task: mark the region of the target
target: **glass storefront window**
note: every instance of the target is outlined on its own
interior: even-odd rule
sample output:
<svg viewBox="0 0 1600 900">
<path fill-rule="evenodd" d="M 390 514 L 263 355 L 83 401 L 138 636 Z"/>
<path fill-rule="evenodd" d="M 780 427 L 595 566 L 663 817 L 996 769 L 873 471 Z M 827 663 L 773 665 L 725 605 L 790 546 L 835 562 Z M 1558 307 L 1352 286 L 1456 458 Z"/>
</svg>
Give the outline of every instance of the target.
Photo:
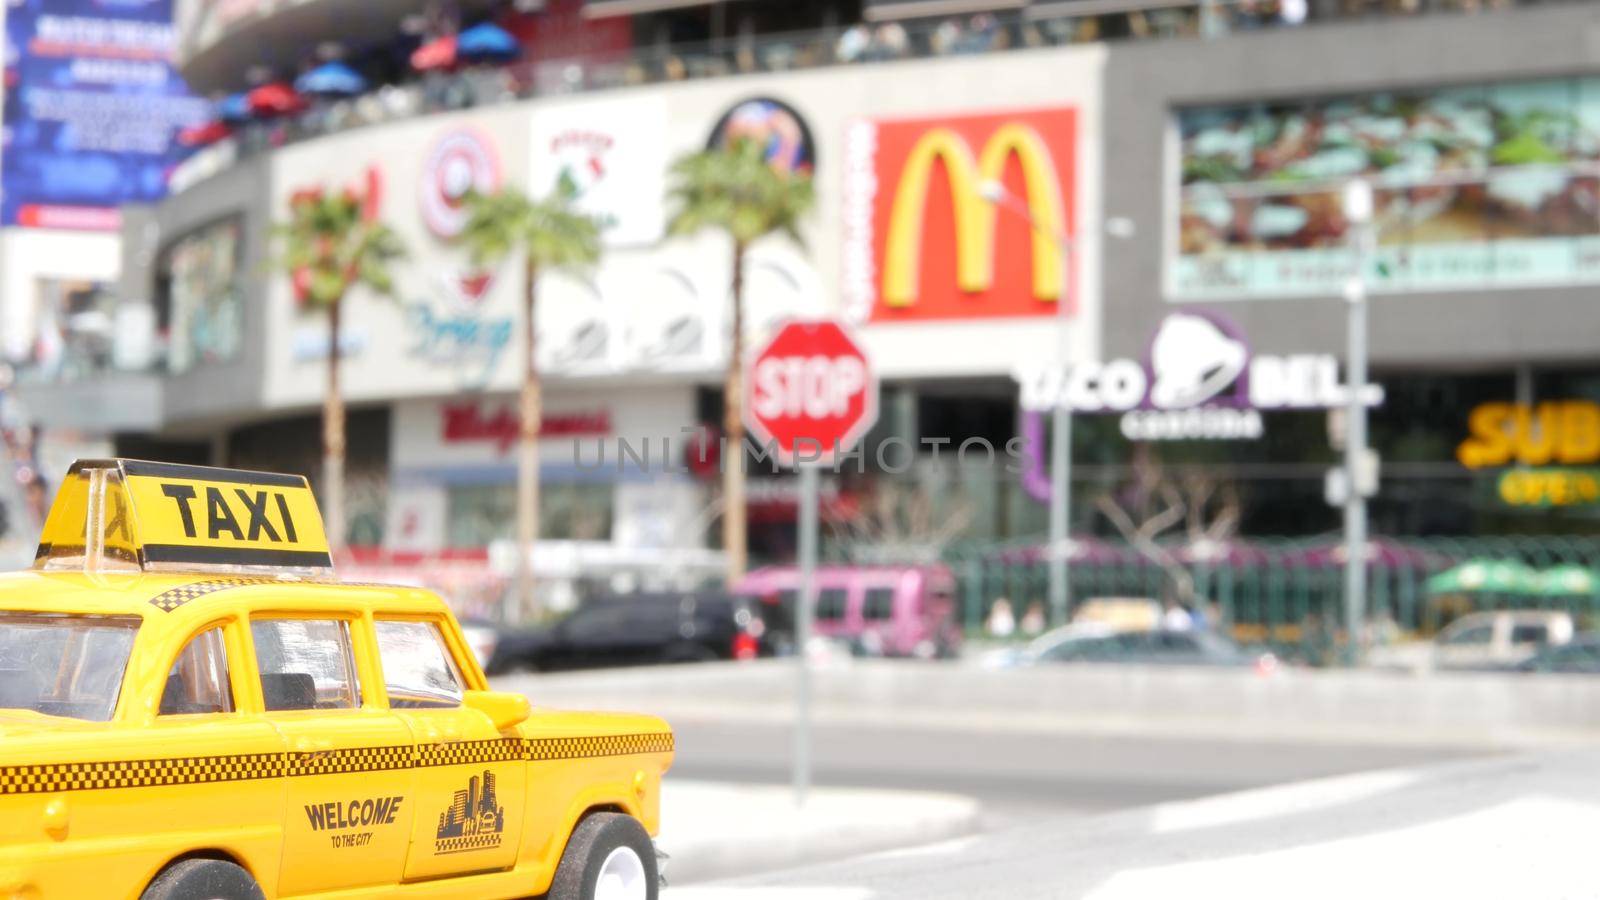
<svg viewBox="0 0 1600 900">
<path fill-rule="evenodd" d="M 496 540 L 514 538 L 516 531 L 516 493 L 515 484 L 452 485 L 447 490 L 447 541 L 452 548 L 484 548 Z M 542 538 L 554 540 L 604 541 L 611 538 L 613 518 L 613 486 L 609 484 L 547 484 L 541 485 L 540 534 Z"/>
<path fill-rule="evenodd" d="M 168 340 L 167 354 L 168 370 L 174 373 L 183 373 L 203 363 L 228 361 L 236 357 L 242 340 L 241 227 L 239 219 L 228 219 L 199 229 L 175 241 L 164 253 L 159 264 L 158 305 Z"/>
</svg>

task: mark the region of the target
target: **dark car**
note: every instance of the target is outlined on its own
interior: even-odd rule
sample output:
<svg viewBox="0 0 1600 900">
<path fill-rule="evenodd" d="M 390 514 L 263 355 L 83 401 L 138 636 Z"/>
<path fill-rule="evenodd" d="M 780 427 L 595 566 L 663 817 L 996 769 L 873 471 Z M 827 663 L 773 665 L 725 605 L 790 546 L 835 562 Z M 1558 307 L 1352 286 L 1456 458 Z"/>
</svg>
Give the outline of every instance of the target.
<svg viewBox="0 0 1600 900">
<path fill-rule="evenodd" d="M 1518 664 L 1515 669 L 1522 672 L 1572 674 L 1600 674 L 1600 634 L 1581 634 L 1565 644 L 1547 647 L 1529 659 Z"/>
<path fill-rule="evenodd" d="M 595 596 L 568 616 L 546 627 L 500 633 L 487 669 L 492 675 L 524 668 L 546 671 L 569 669 L 754 658 L 768 653 L 764 639 L 767 630 L 756 603 L 745 597 L 717 592 L 684 591 Z"/>
</svg>

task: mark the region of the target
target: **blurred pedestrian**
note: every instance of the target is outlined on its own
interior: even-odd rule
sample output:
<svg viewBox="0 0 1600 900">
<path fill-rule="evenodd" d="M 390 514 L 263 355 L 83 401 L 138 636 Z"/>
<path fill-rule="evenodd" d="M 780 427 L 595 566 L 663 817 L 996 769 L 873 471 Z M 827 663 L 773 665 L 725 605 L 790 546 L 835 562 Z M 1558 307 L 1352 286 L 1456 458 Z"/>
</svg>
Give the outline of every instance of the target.
<svg viewBox="0 0 1600 900">
<path fill-rule="evenodd" d="M 971 17 L 968 24 L 968 37 L 963 48 L 964 52 L 976 53 L 989 51 L 994 48 L 999 23 L 993 15 L 986 13 L 980 13 Z"/>
<path fill-rule="evenodd" d="M 1233 21 L 1235 30 L 1254 30 L 1262 27 L 1264 19 L 1261 0 L 1240 0 L 1234 10 Z"/>
<path fill-rule="evenodd" d="M 935 30 L 930 39 L 931 47 L 935 55 L 947 55 L 957 51 L 957 46 L 962 38 L 962 29 L 958 21 L 954 19 L 945 19 Z"/>
<path fill-rule="evenodd" d="M 835 56 L 840 62 L 851 63 L 861 60 L 871 44 L 871 36 L 867 28 L 864 24 L 859 23 L 847 29 L 840 37 L 836 45 Z"/>
<path fill-rule="evenodd" d="M 1045 631 L 1047 623 L 1043 604 L 1037 600 L 1029 605 L 1020 622 L 1020 627 L 1023 635 L 1030 637 L 1037 636 Z"/>
<path fill-rule="evenodd" d="M 874 40 L 881 52 L 881 58 L 890 59 L 904 58 L 909 52 L 909 38 L 903 26 L 898 21 L 890 21 L 879 26 L 874 36 Z"/>
<path fill-rule="evenodd" d="M 1194 618 L 1187 608 L 1175 601 L 1169 599 L 1165 604 L 1165 608 L 1161 622 L 1162 629 L 1173 631 L 1191 631 L 1195 626 Z"/>
<path fill-rule="evenodd" d="M 1009 638 L 1015 634 L 1017 624 L 1011 604 L 1007 598 L 1001 597 L 994 602 L 986 621 L 986 631 L 991 637 L 1000 638 Z"/>
</svg>

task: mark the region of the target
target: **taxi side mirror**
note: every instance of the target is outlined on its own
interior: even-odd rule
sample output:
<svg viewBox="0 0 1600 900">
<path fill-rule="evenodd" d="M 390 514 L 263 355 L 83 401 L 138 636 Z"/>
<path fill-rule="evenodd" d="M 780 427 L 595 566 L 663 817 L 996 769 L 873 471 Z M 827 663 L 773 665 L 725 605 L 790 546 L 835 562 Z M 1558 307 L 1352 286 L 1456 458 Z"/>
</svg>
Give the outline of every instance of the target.
<svg viewBox="0 0 1600 900">
<path fill-rule="evenodd" d="M 466 707 L 484 713 L 491 721 L 497 730 L 504 731 L 525 721 L 531 716 L 531 705 L 524 695 L 506 692 L 469 690 L 464 692 L 463 702 Z"/>
</svg>

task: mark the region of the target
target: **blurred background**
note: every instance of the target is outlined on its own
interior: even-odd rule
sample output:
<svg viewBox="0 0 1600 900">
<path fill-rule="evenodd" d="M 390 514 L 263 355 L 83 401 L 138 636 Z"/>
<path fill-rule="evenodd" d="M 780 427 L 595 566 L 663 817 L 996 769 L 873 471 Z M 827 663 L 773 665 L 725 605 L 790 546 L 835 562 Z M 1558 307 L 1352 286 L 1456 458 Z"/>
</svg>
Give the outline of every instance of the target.
<svg viewBox="0 0 1600 900">
<path fill-rule="evenodd" d="M 0 173 L 0 416 L 8 478 L 0 479 L 0 554 L 26 566 L 56 479 L 73 458 L 106 455 L 307 473 L 319 491 L 346 578 L 426 584 L 451 601 L 487 667 L 542 699 L 674 711 L 686 777 L 749 786 L 787 780 L 787 659 L 804 652 L 823 672 L 817 779 L 826 787 L 948 791 L 981 801 L 923 838 L 1382 765 L 1495 752 L 1596 726 L 1538 673 L 1600 672 L 1600 269 L 1600 6 L 1575 0 L 202 0 L 8 0 Z M 882 384 L 879 414 L 855 458 L 823 475 L 816 641 L 796 647 L 798 479 L 738 445 L 742 397 L 727 376 L 784 319 L 828 317 L 851 324 Z M 667 675 L 529 676 L 571 668 L 694 662 Z M 584 227 L 536 233 L 551 208 Z M 1496 678 L 1454 682 L 1445 670 L 1495 671 Z"/>
</svg>

